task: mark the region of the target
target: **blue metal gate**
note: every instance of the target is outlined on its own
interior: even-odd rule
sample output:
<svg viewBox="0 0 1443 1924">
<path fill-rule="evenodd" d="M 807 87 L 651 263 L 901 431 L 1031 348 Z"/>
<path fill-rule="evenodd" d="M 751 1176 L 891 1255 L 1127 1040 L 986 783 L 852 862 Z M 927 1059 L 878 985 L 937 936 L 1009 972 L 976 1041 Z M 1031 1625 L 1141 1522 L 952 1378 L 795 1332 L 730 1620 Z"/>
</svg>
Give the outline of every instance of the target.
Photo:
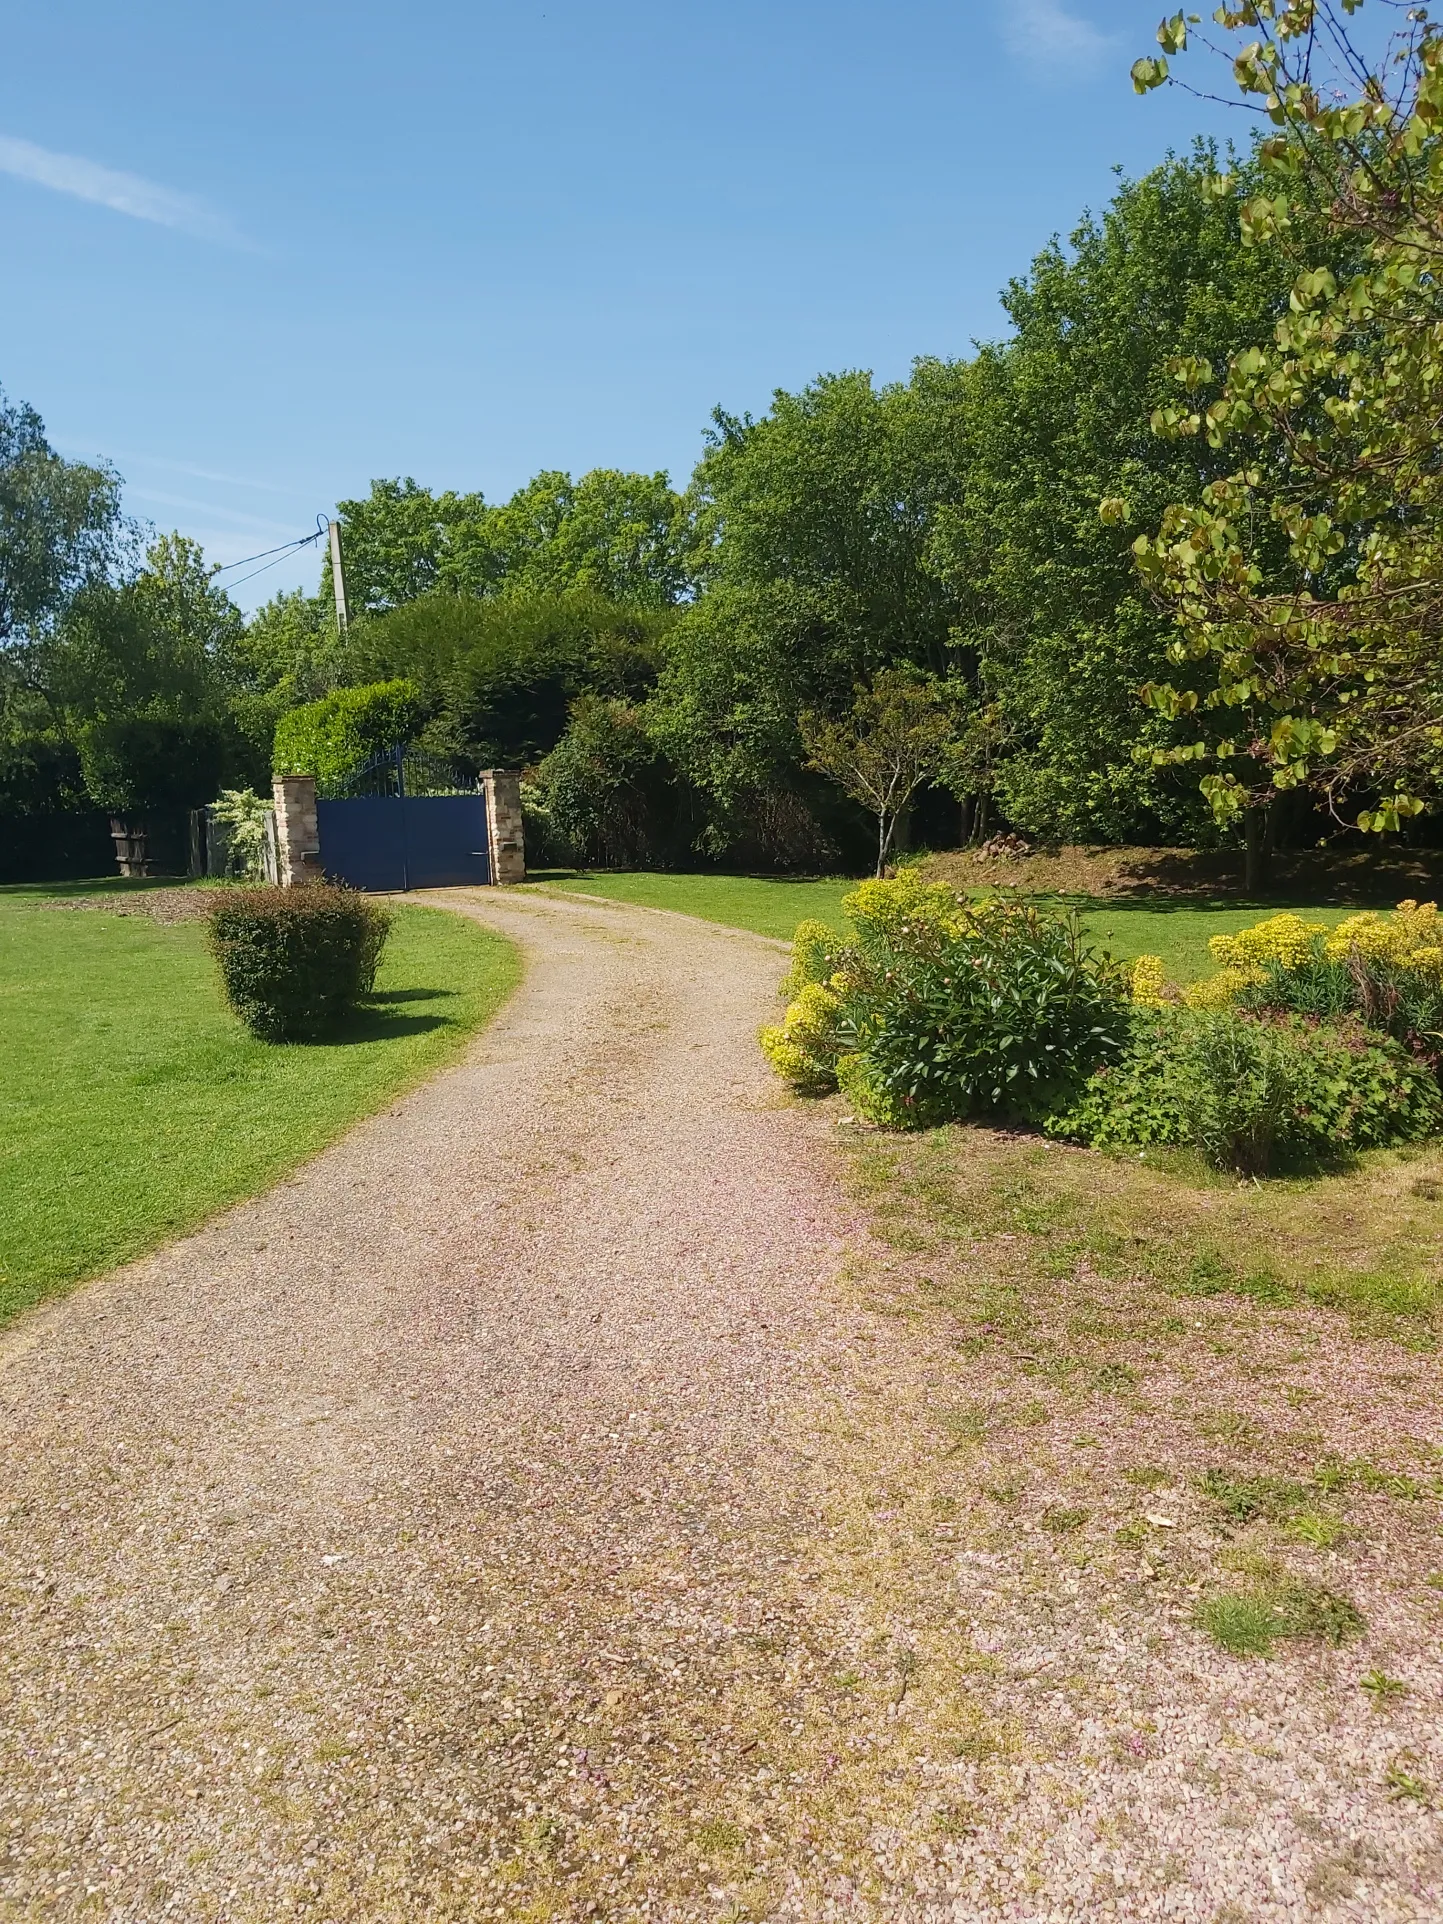
<svg viewBox="0 0 1443 1924">
<path fill-rule="evenodd" d="M 488 828 L 484 795 L 463 789 L 451 772 L 399 747 L 358 771 L 334 793 L 317 799 L 320 864 L 327 876 L 363 890 L 380 891 L 490 883 Z"/>
</svg>

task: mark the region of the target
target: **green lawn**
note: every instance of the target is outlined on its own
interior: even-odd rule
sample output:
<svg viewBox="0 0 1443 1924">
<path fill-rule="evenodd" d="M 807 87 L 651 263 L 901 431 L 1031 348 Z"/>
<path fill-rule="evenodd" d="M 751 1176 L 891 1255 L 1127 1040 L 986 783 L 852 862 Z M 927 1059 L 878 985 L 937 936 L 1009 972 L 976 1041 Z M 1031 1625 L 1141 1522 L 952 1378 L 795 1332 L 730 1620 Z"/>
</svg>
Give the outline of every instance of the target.
<svg viewBox="0 0 1443 1924">
<path fill-rule="evenodd" d="M 842 900 L 857 883 L 843 878 L 801 881 L 766 878 L 640 872 L 583 876 L 538 884 L 673 910 L 766 935 L 790 939 L 798 921 L 808 916 L 842 927 Z M 1055 898 L 1037 898 L 1055 907 L 1076 906 L 1086 932 L 1097 944 L 1128 960 L 1142 953 L 1160 954 L 1172 979 L 1186 982 L 1213 969 L 1207 946 L 1209 936 L 1250 926 L 1274 910 L 1213 907 L 1156 899 L 1144 904 L 1087 899 L 1068 903 Z M 1306 918 L 1333 925 L 1356 911 L 1335 907 L 1299 909 Z"/>
<path fill-rule="evenodd" d="M 267 1045 L 251 1039 L 226 1009 L 197 922 L 163 926 L 143 917 L 44 909 L 44 901 L 76 890 L 0 889 L 0 1320 L 64 1285 L 133 1257 L 272 1182 L 449 1057 L 492 1015 L 519 978 L 519 961 L 512 945 L 448 911 L 404 906 L 386 951 L 373 1004 L 340 1039 L 322 1044 Z"/>
<path fill-rule="evenodd" d="M 789 941 L 799 921 L 809 918 L 840 924 L 842 899 L 857 883 L 843 879 L 809 880 L 642 872 L 591 874 L 535 884 L 670 910 Z"/>
</svg>

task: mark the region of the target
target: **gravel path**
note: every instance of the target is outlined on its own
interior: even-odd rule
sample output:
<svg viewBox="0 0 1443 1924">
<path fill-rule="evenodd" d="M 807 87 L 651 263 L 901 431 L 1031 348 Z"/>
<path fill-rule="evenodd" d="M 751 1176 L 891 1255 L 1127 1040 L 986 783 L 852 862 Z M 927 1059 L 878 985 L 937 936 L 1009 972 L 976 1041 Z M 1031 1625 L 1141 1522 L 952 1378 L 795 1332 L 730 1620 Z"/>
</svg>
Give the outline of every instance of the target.
<svg viewBox="0 0 1443 1924">
<path fill-rule="evenodd" d="M 664 914 L 554 897 L 484 894 L 452 901 L 527 947 L 525 984 L 467 1057 L 265 1196 L 0 1337 L 0 1600 L 7 1642 L 0 1691 L 0 1920 L 225 1920 L 699 1919 L 1186 1920 L 1438 1919 L 1443 1841 L 1425 1789 L 1438 1722 L 1437 1636 L 1410 1659 L 1411 1698 L 1382 1718 L 1312 1660 L 1224 1661 L 1153 1602 L 1146 1570 L 1074 1554 L 1050 1523 L 999 1526 L 997 1505 L 947 1494 L 976 1438 L 956 1412 L 969 1387 L 1005 1402 L 1010 1369 L 907 1308 L 897 1254 L 873 1243 L 844 1188 L 834 1106 L 793 1107 L 776 1093 L 753 1042 L 780 973 L 775 945 Z M 1389 1790 L 1383 1767 L 1401 1755 L 1417 1792 Z M 893 1300 L 864 1303 L 889 1265 Z"/>
</svg>

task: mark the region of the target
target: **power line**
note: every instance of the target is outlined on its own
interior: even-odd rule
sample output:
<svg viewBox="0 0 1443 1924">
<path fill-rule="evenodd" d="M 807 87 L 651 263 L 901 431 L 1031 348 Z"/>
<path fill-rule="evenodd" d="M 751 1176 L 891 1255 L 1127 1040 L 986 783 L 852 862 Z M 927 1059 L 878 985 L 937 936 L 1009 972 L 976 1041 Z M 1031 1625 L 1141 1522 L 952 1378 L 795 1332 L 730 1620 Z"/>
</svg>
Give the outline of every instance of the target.
<svg viewBox="0 0 1443 1924">
<path fill-rule="evenodd" d="M 329 530 L 329 519 L 319 513 L 316 517 L 317 525 L 315 532 L 282 545 L 216 568 L 213 573 L 218 576 L 257 561 L 267 561 L 268 566 L 278 565 L 278 560 L 302 547 L 314 544 L 326 536 Z M 255 573 L 265 572 L 265 569 L 257 569 Z M 245 576 L 243 580 L 251 579 L 255 576 Z M 238 581 L 227 586 L 239 586 Z M 276 560 L 266 560 L 275 556 Z"/>
</svg>

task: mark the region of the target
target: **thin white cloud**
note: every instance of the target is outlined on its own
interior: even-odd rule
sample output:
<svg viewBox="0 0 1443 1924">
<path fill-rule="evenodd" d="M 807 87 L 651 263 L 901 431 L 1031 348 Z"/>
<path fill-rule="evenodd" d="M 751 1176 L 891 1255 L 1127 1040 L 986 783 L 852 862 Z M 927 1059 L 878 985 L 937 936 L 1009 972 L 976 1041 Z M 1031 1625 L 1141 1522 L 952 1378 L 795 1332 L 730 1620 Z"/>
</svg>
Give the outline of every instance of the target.
<svg viewBox="0 0 1443 1924">
<path fill-rule="evenodd" d="M 1036 56 L 1055 64 L 1070 64 L 1091 67 L 1115 48 L 1115 37 L 1103 33 L 1090 21 L 1069 9 L 1061 0 L 1006 0 L 1003 35 L 1012 52 Z"/>
<path fill-rule="evenodd" d="M 223 216 L 197 196 L 178 192 L 134 174 L 112 169 L 78 156 L 52 151 L 20 138 L 0 134 L 0 172 L 135 218 L 229 245 L 247 245 Z"/>
<path fill-rule="evenodd" d="M 209 501 L 159 491 L 129 483 L 126 488 L 127 498 L 164 507 L 217 516 L 238 526 L 254 529 L 260 533 L 275 534 L 283 538 L 293 538 L 307 531 L 304 527 L 297 527 L 294 522 L 283 523 L 263 518 Z"/>
<path fill-rule="evenodd" d="M 309 498 L 307 491 L 232 475 L 165 458 L 120 451 L 116 453 L 115 460 L 153 467 L 204 480 L 297 499 Z"/>
</svg>

